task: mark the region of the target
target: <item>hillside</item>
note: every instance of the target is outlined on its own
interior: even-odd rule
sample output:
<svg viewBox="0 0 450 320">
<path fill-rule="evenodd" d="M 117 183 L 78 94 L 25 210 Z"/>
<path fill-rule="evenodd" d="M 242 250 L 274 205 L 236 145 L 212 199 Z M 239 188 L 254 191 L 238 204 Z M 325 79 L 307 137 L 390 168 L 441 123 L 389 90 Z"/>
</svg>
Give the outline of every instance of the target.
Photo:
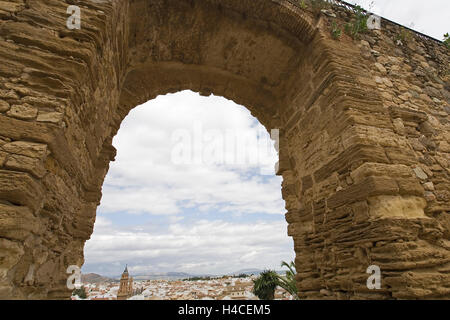
<svg viewBox="0 0 450 320">
<path fill-rule="evenodd" d="M 111 278 L 105 277 L 95 273 L 89 273 L 87 274 L 82 274 L 81 279 L 82 283 L 93 283 L 112 282 L 116 282 L 117 280 Z"/>
</svg>

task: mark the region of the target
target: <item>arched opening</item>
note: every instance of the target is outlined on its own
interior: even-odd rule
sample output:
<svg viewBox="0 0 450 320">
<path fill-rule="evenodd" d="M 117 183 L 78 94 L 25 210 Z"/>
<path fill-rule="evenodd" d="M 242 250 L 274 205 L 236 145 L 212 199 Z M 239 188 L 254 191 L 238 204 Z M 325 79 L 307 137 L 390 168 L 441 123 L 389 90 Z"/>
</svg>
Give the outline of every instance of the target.
<svg viewBox="0 0 450 320">
<path fill-rule="evenodd" d="M 185 273 L 184 278 L 194 276 L 238 274 L 242 270 L 269 268 L 279 270 L 281 260 L 294 260 L 292 239 L 287 236 L 287 224 L 284 217 L 285 205 L 281 197 L 281 177 L 275 176 L 275 166 L 278 160 L 278 155 L 271 137 L 246 108 L 221 97 L 202 97 L 190 90 L 161 96 L 134 109 L 124 120 L 113 144 L 118 151 L 103 185 L 101 204 L 98 209 L 92 238 L 86 242 L 83 273 L 95 273 L 110 277 L 118 277 L 127 263 L 130 274 L 136 279 L 152 279 L 157 273 L 164 276 L 169 272 Z"/>
</svg>

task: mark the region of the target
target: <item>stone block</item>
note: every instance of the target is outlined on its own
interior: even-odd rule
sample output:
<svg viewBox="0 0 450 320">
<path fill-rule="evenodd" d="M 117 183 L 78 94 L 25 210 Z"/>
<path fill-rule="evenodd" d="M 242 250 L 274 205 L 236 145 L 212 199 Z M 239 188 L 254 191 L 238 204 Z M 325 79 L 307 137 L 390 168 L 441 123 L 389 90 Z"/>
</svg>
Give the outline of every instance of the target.
<svg viewBox="0 0 450 320">
<path fill-rule="evenodd" d="M 0 170 L 0 200 L 5 200 L 17 205 L 28 206 L 32 212 L 34 212 L 41 208 L 43 203 L 43 190 L 41 185 L 34 180 L 29 174 L 21 172 L 16 172 L 8 170 Z"/>
<path fill-rule="evenodd" d="M 46 144 L 42 144 L 38 143 L 23 141 L 16 141 L 14 142 L 7 143 L 0 147 L 4 151 L 12 154 L 21 155 L 32 158 L 45 159 L 49 152 Z"/>
<path fill-rule="evenodd" d="M 397 164 L 389 164 L 368 162 L 363 164 L 359 167 L 353 171 L 350 174 L 355 183 L 361 183 L 365 179 L 372 176 L 399 177 L 403 177 L 406 178 L 414 176 L 413 175 L 411 168 L 405 165 Z"/>
<path fill-rule="evenodd" d="M 417 166 L 418 167 L 413 168 L 413 170 L 415 174 L 420 180 L 424 180 L 428 179 L 428 177 L 426 173 L 424 172 L 422 168 Z"/>
<path fill-rule="evenodd" d="M 5 152 L 0 151 L 0 167 L 2 167 L 6 161 L 7 153 Z"/>
<path fill-rule="evenodd" d="M 24 240 L 32 233 L 38 233 L 40 226 L 39 220 L 31 212 L 27 207 L 10 205 L 7 205 L 0 203 L 0 237 L 16 240 Z"/>
<path fill-rule="evenodd" d="M 28 172 L 38 178 L 42 178 L 45 175 L 46 171 L 41 160 L 37 158 L 33 158 L 20 155 L 10 155 L 4 165 L 7 168 L 12 170 Z"/>
<path fill-rule="evenodd" d="M 383 163 L 388 161 L 385 154 L 383 148 L 376 146 L 358 145 L 354 145 L 344 151 L 335 158 L 314 173 L 314 178 L 316 183 L 322 181 L 335 172 L 344 173 L 352 168 L 353 164 L 359 166 L 358 164 L 366 162 L 379 162 Z"/>
<path fill-rule="evenodd" d="M 423 196 L 424 192 L 424 190 L 423 186 L 419 183 L 418 179 L 412 178 L 396 178 L 396 181 L 399 187 L 399 193 L 402 195 L 408 195 Z"/>
<path fill-rule="evenodd" d="M 18 243 L 18 242 L 3 238 L 0 238 L 0 283 L 6 280 L 7 275 L 9 270 L 20 260 L 24 253 L 24 249 L 22 244 Z"/>
<path fill-rule="evenodd" d="M 386 177 L 368 177 L 359 183 L 355 183 L 355 184 L 348 187 L 343 190 L 337 192 L 333 195 L 327 199 L 327 207 L 331 209 L 336 208 L 343 205 L 352 203 L 364 200 L 371 196 L 384 195 L 393 195 L 398 194 L 399 188 L 397 184 L 394 179 Z"/>
<path fill-rule="evenodd" d="M 10 107 L 9 103 L 3 100 L 0 100 L 0 112 L 5 112 L 9 110 L 10 108 Z"/>
<path fill-rule="evenodd" d="M 13 105 L 9 111 L 8 110 L 7 115 L 21 120 L 32 120 L 36 118 L 38 113 L 38 109 L 27 104 L 23 104 L 25 105 Z"/>
<path fill-rule="evenodd" d="M 37 119 L 37 121 L 41 122 L 45 122 L 57 124 L 61 123 L 61 122 L 63 118 L 63 114 L 59 112 L 39 112 Z"/>
<path fill-rule="evenodd" d="M 0 98 L 7 99 L 13 99 L 15 100 L 20 98 L 14 90 L 6 90 L 0 89 Z"/>
</svg>

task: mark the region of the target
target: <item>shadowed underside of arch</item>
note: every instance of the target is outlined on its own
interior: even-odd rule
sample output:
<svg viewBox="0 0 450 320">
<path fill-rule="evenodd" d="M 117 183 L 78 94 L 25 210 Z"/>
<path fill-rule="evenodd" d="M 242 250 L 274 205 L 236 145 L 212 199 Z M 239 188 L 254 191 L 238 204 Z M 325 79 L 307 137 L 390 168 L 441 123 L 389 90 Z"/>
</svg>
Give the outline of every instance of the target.
<svg viewBox="0 0 450 320">
<path fill-rule="evenodd" d="M 280 158 L 277 174 L 283 177 L 282 194 L 286 203 L 288 231 L 295 243 L 298 290 L 301 298 L 444 298 L 450 295 L 449 212 L 448 123 L 444 121 L 448 96 L 448 73 L 438 73 L 438 66 L 448 66 L 448 53 L 438 44 L 426 44 L 396 52 L 386 35 L 376 31 L 360 43 L 345 36 L 339 41 L 331 40 L 329 19 L 281 0 L 171 0 L 79 1 L 82 12 L 81 30 L 66 29 L 66 4 L 56 0 L 21 2 L 17 1 L 0 4 L 0 57 L 4 62 L 0 71 L 0 298 L 68 298 L 66 269 L 70 265 L 83 265 L 83 245 L 92 233 L 103 181 L 116 152 L 111 142 L 124 118 L 132 108 L 162 94 L 188 89 L 207 95 L 220 95 L 246 106 L 267 129 L 281 129 Z M 366 269 L 372 264 L 382 269 L 382 287 L 378 290 L 368 290 Z M 439 143 L 432 150 L 417 147 L 413 143 L 421 135 Z M 343 8 L 334 7 L 338 22 L 345 23 L 351 16 Z M 419 50 L 429 50 L 436 59 L 416 62 Z M 412 69 L 421 66 L 428 78 L 424 79 Z M 397 98 L 414 86 L 418 87 L 404 99 Z M 424 84 L 434 88 L 428 92 Z"/>
</svg>

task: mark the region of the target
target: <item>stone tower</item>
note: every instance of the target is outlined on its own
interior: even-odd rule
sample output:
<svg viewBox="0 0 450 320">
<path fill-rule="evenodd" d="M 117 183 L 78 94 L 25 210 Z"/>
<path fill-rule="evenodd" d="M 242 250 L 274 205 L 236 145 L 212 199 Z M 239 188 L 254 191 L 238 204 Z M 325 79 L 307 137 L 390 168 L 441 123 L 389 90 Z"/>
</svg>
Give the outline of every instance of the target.
<svg viewBox="0 0 450 320">
<path fill-rule="evenodd" d="M 125 300 L 130 297 L 132 296 L 133 290 L 133 278 L 129 276 L 127 265 L 122 275 L 120 281 L 120 285 L 117 296 L 117 300 Z"/>
</svg>

